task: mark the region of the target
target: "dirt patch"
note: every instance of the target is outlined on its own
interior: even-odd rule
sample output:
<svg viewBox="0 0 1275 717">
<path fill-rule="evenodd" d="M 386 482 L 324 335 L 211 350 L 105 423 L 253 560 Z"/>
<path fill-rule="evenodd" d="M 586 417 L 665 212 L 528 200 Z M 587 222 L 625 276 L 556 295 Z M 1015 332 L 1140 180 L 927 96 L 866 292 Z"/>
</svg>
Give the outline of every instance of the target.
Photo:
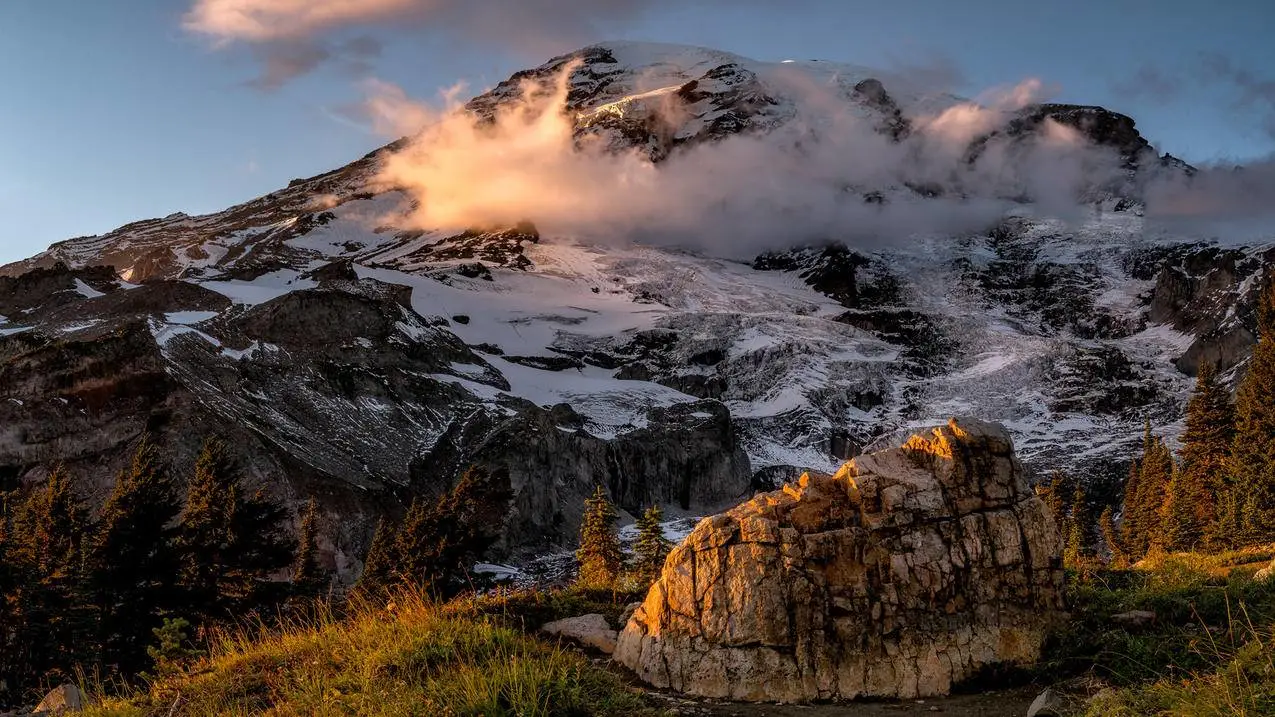
<svg viewBox="0 0 1275 717">
<path fill-rule="evenodd" d="M 1010 690 L 918 700 L 871 702 L 855 702 L 839 704 L 807 705 L 748 704 L 693 700 L 667 695 L 656 695 L 657 699 L 666 704 L 672 713 L 684 715 L 701 715 L 709 717 L 908 717 L 939 714 L 955 717 L 1023 717 L 1040 690 L 1037 686 Z"/>
</svg>

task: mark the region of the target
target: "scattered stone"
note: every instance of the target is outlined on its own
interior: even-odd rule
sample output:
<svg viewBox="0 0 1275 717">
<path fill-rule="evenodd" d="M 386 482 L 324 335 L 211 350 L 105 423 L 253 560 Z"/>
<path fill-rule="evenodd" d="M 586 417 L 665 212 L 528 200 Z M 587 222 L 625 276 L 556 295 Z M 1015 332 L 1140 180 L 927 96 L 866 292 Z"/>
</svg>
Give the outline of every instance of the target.
<svg viewBox="0 0 1275 717">
<path fill-rule="evenodd" d="M 1067 702 L 1062 695 L 1050 688 L 1045 688 L 1033 701 L 1027 710 L 1026 717 L 1060 717 L 1066 712 Z"/>
<path fill-rule="evenodd" d="M 627 605 L 620 618 L 619 623 L 622 629 L 626 626 L 638 607 L 643 603 L 639 602 L 635 602 Z"/>
<path fill-rule="evenodd" d="M 1114 615 L 1110 618 L 1113 622 L 1128 629 L 1138 629 L 1147 627 L 1154 623 L 1156 619 L 1156 613 L 1145 610 L 1133 610 L 1126 612 Z"/>
<path fill-rule="evenodd" d="M 1258 570 L 1253 576 L 1253 581 L 1261 583 L 1269 582 L 1275 575 L 1275 559 L 1270 564 L 1263 568 Z"/>
<path fill-rule="evenodd" d="M 37 715 L 41 714 L 52 715 L 66 714 L 81 711 L 86 705 L 87 701 L 82 693 L 75 685 L 68 683 L 55 688 L 46 695 L 31 713 Z"/>
<path fill-rule="evenodd" d="M 602 614 L 590 614 L 551 622 L 541 627 L 541 632 L 558 637 L 564 637 L 609 655 L 615 651 L 617 642 L 617 631 L 611 628 Z"/>
<path fill-rule="evenodd" d="M 913 435 L 903 446 L 858 457 L 831 477 L 803 476 L 799 483 L 755 498 L 723 514 L 706 518 L 670 556 L 661 575 L 620 635 L 615 658 L 653 686 L 706 697 L 750 701 L 808 701 L 868 697 L 905 699 L 944 694 L 984 666 L 1000 663 L 1025 664 L 1037 660 L 1046 632 L 1063 617 L 1061 545 L 1052 515 L 1030 488 L 1004 428 L 970 419 L 955 419 L 925 435 Z"/>
</svg>

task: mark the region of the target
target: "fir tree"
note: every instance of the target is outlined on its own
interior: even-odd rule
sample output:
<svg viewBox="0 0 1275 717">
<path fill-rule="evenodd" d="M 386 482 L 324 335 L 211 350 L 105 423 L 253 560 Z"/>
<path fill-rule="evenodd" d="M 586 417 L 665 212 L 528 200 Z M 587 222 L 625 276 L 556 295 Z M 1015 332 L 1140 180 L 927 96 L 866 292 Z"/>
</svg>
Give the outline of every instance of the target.
<svg viewBox="0 0 1275 717">
<path fill-rule="evenodd" d="M 366 592 L 377 592 L 389 586 L 393 580 L 393 569 L 394 529 L 388 519 L 382 518 L 376 526 L 364 563 L 362 572 L 356 584 L 357 589 Z"/>
<path fill-rule="evenodd" d="M 414 500 L 398 531 L 389 555 L 397 581 L 413 585 L 441 597 L 453 595 L 466 585 L 467 568 L 494 542 L 490 522 L 485 518 L 491 511 L 503 508 L 507 500 L 507 492 L 503 485 L 503 476 L 491 475 L 475 467 L 465 472 L 451 490 L 435 501 Z"/>
<path fill-rule="evenodd" d="M 642 580 L 649 582 L 657 578 L 672 545 L 664 535 L 662 526 L 663 516 L 662 509 L 657 505 L 653 505 L 644 512 L 637 522 L 638 537 L 634 547 L 634 571 Z"/>
<path fill-rule="evenodd" d="M 267 605 L 276 596 L 271 574 L 288 565 L 292 547 L 282 530 L 287 511 L 257 491 L 249 496 L 242 483 L 240 472 L 221 441 L 208 440 L 197 458 L 175 540 L 180 565 L 179 578 L 186 613 L 202 620 L 241 616 L 244 612 Z"/>
<path fill-rule="evenodd" d="M 1127 566 L 1127 558 L 1121 545 L 1114 521 L 1112 506 L 1107 506 L 1100 515 L 1099 522 L 1100 533 L 1110 555 L 1110 566 L 1118 569 Z"/>
<path fill-rule="evenodd" d="M 307 504 L 299 527 L 296 551 L 292 566 L 291 581 L 294 594 L 305 596 L 314 596 L 319 595 L 326 581 L 323 569 L 318 562 L 317 529 L 317 502 L 312 498 Z"/>
<path fill-rule="evenodd" d="M 1233 486 L 1227 486 L 1219 497 L 1217 503 L 1216 519 L 1206 529 L 1206 543 L 1216 548 L 1232 548 L 1239 547 L 1242 533 L 1243 503 L 1239 489 Z"/>
<path fill-rule="evenodd" d="M 601 588 L 612 588 L 625 561 L 616 529 L 618 515 L 600 484 L 591 498 L 586 499 L 580 535 L 580 547 L 575 555 L 579 569 L 578 582 L 586 587 Z"/>
<path fill-rule="evenodd" d="M 1044 501 L 1053 516 L 1060 536 L 1066 541 L 1070 532 L 1070 511 L 1071 489 L 1070 480 L 1064 472 L 1055 470 L 1052 474 L 1050 483 L 1044 492 Z"/>
<path fill-rule="evenodd" d="M 1240 502 L 1239 526 L 1235 541 L 1237 546 L 1255 545 L 1264 542 L 1267 536 L 1265 519 L 1265 514 L 1261 507 L 1260 499 L 1256 492 L 1245 492 Z"/>
<path fill-rule="evenodd" d="M 104 506 L 87 551 L 86 578 L 98 619 L 97 641 L 100 666 L 130 674 L 140 670 L 148 661 L 145 649 L 150 640 L 152 628 L 161 626 L 161 614 L 176 603 L 174 579 L 178 565 L 171 542 L 175 531 L 173 525 L 180 509 L 170 477 L 160 461 L 158 450 L 149 438 L 144 438 L 136 450 L 130 467 L 121 472 Z"/>
<path fill-rule="evenodd" d="M 1230 475 L 1237 485 L 1253 496 L 1249 520 L 1252 533 L 1245 539 L 1263 541 L 1269 538 L 1272 527 L 1272 513 L 1275 509 L 1275 283 L 1268 279 L 1259 308 L 1259 340 L 1253 351 L 1246 373 L 1237 390 L 1235 406 L 1236 426 L 1228 466 Z"/>
<path fill-rule="evenodd" d="M 1070 514 L 1067 522 L 1066 545 L 1064 556 L 1064 563 L 1074 566 L 1080 566 L 1091 553 L 1091 543 L 1090 536 L 1091 522 L 1088 511 L 1087 500 L 1083 487 L 1077 481 L 1070 503 Z"/>
<path fill-rule="evenodd" d="M 1130 480 L 1126 487 L 1122 529 L 1122 541 L 1132 560 L 1138 559 L 1145 555 L 1152 545 L 1161 543 L 1162 510 L 1167 489 L 1172 478 L 1173 462 L 1171 453 L 1161 438 L 1151 435 L 1149 422 L 1144 432 L 1143 451 L 1141 458 L 1135 462 L 1136 475 L 1131 473 Z"/>
<path fill-rule="evenodd" d="M 1201 483 L 1189 476 L 1185 470 L 1175 469 L 1167 489 L 1161 512 L 1162 518 L 1162 547 L 1168 550 L 1181 551 L 1192 551 L 1201 541 L 1207 524 L 1198 508 L 1202 503 L 1209 502 L 1206 497 L 1207 491 Z"/>
<path fill-rule="evenodd" d="M 1207 526 L 1217 519 L 1219 499 L 1226 490 L 1227 460 L 1234 440 L 1235 418 L 1229 391 L 1220 383 L 1214 365 L 1207 362 L 1200 364 L 1195 389 L 1187 405 L 1186 425 L 1179 454 L 1182 459 L 1182 480 L 1194 484 L 1183 489 L 1193 495 L 1195 517 L 1189 521 Z M 1179 516 L 1178 521 L 1187 520 L 1184 516 Z"/>
<path fill-rule="evenodd" d="M 14 582 L 5 594 L 10 610 L 11 631 L 7 635 L 12 641 L 0 659 L 10 683 L 30 684 L 56 671 L 69 675 L 76 662 L 84 658 L 83 645 L 91 618 L 86 612 L 78 589 L 82 556 L 81 543 L 87 513 L 73 492 L 69 475 L 61 466 L 54 468 L 45 483 L 29 491 L 16 510 L 7 539 L 5 562 L 10 568 Z"/>
</svg>

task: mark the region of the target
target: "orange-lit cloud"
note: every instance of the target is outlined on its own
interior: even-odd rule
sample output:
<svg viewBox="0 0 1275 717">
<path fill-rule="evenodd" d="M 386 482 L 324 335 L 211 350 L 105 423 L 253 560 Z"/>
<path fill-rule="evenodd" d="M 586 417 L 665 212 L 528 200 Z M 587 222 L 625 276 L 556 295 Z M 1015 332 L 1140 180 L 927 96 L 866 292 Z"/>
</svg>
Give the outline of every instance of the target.
<svg viewBox="0 0 1275 717">
<path fill-rule="evenodd" d="M 782 73 L 766 78 L 786 96 L 795 96 L 807 113 L 766 134 L 742 134 L 676 152 L 658 165 L 640 150 L 615 150 L 594 136 L 577 136 L 575 118 L 565 113 L 568 69 L 545 86 L 525 86 L 521 100 L 504 105 L 490 123 L 479 123 L 459 106 L 455 92 L 440 110 L 412 102 L 396 87 L 374 84 L 368 107 L 389 136 L 414 135 L 407 148 L 386 160 L 378 181 L 404 190 L 415 200 L 409 222 L 423 229 L 447 229 L 534 221 L 547 234 L 687 245 L 740 256 L 773 246 L 834 239 L 891 242 L 921 232 L 953 234 L 984 228 L 996 220 L 1027 187 L 1037 202 L 1063 215 L 1077 207 L 1080 189 L 1098 173 L 1114 171 L 1117 162 L 1109 152 L 1087 145 L 1077 132 L 1052 124 L 1036 140 L 990 142 L 976 164 L 963 155 L 970 139 L 1001 127 L 1011 117 L 1004 110 L 967 104 L 916 121 L 920 130 L 900 144 L 877 132 L 874 121 L 830 90 Z M 945 188 L 944 196 L 921 200 L 902 187 L 908 184 L 937 184 Z M 899 190 L 885 205 L 863 201 L 863 192 L 891 187 Z"/>
<path fill-rule="evenodd" d="M 222 42 L 240 40 L 258 42 L 303 37 L 341 26 L 382 21 L 418 10 L 426 9 L 434 3 L 420 0 L 198 0 L 183 21 L 188 30 L 208 35 Z"/>
</svg>

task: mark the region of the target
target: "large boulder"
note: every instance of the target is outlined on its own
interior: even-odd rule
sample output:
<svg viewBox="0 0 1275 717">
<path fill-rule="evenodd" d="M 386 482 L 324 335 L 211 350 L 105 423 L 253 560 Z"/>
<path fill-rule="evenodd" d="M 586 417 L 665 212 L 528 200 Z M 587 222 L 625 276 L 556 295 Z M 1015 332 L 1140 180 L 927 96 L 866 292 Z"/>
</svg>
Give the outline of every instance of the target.
<svg viewBox="0 0 1275 717">
<path fill-rule="evenodd" d="M 800 701 L 858 697 L 907 698 L 940 695 L 989 664 L 1036 661 L 1047 629 L 1063 615 L 1063 575 L 1060 538 L 1052 515 L 1027 484 L 1006 432 L 997 425 L 955 418 L 946 425 L 909 438 L 903 446 L 858 457 L 831 477 L 803 476 L 799 482 L 706 519 L 670 555 L 657 582 L 621 632 L 614 658 L 651 685 L 706 697 L 753 701 Z"/>
</svg>

